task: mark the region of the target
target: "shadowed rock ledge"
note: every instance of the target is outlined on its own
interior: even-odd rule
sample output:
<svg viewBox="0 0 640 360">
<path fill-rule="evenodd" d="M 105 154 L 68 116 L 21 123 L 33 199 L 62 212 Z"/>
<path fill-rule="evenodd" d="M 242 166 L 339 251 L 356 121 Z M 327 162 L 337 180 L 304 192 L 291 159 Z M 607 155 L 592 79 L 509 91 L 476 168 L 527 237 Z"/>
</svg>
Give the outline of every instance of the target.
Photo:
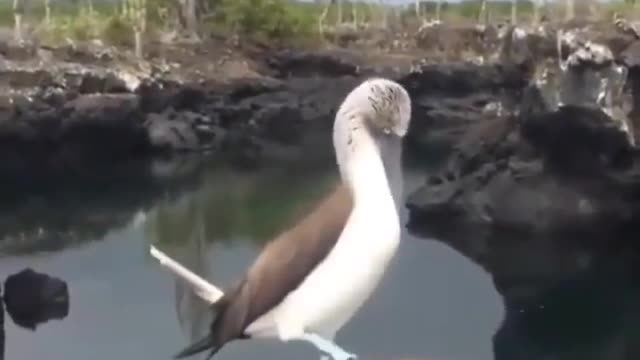
<svg viewBox="0 0 640 360">
<path fill-rule="evenodd" d="M 406 85 L 414 99 L 414 120 L 408 141 L 415 149 L 446 149 L 456 144 L 471 125 L 495 118 L 496 112 L 517 103 L 522 91 L 536 74 L 537 66 L 556 59 L 556 34 L 550 24 L 540 29 L 516 29 L 500 26 L 449 29 L 443 24 L 422 28 L 405 50 L 357 49 L 293 50 L 233 50 L 214 44 L 149 50 L 164 56 L 140 62 L 115 49 L 92 43 L 53 48 L 0 44 L 0 175 L 34 176 L 80 170 L 139 156 L 171 152 L 224 152 L 245 165 L 257 165 L 261 159 L 270 157 L 331 156 L 329 136 L 333 114 L 345 94 L 364 78 L 378 75 L 391 77 Z M 569 37 L 561 46 L 565 59 L 574 50 L 576 39 L 595 39 L 609 47 L 616 59 L 636 38 L 617 30 L 589 26 L 572 30 L 580 36 Z"/>
<path fill-rule="evenodd" d="M 421 64 L 418 57 L 397 59 L 390 55 L 371 60 L 365 54 L 347 50 L 283 51 L 265 55 L 260 74 L 243 72 L 240 77 L 216 79 L 204 76 L 192 79 L 176 70 L 154 65 L 147 72 L 125 68 L 63 63 L 55 60 L 22 61 L 9 60 L 0 64 L 0 89 L 7 89 L 0 98 L 0 174 L 40 176 L 49 173 L 65 173 L 153 154 L 181 152 L 222 152 L 246 165 L 254 165 L 264 158 L 331 157 L 330 131 L 335 110 L 346 94 L 364 78 L 381 75 L 391 77 L 405 84 L 416 99 L 416 111 L 425 112 L 431 118 L 418 121 L 411 140 L 414 144 L 423 145 L 433 142 L 451 145 L 462 127 L 479 120 L 473 115 L 473 106 L 493 101 L 499 92 L 516 91 L 524 85 L 527 74 L 521 66 L 493 64 L 484 66 L 468 63 L 446 64 Z M 435 127 L 440 131 L 425 137 L 423 129 Z M 41 63 L 52 63 L 45 71 Z M 457 110 L 462 106 L 469 110 Z"/>
<path fill-rule="evenodd" d="M 35 49 L 27 57 L 17 57 L 6 51 L 0 69 L 0 174 L 3 179 L 39 178 L 55 174 L 83 174 L 132 158 L 180 152 L 211 152 L 223 154 L 244 166 L 256 166 L 265 158 L 332 159 L 330 133 L 334 112 L 346 93 L 366 77 L 381 75 L 393 78 L 407 87 L 413 100 L 413 120 L 406 144 L 413 158 L 425 158 L 439 150 L 454 149 L 446 168 L 429 179 L 428 184 L 409 199 L 412 223 L 429 223 L 433 214 L 451 213 L 484 225 L 515 227 L 530 231 L 547 231 L 567 225 L 609 223 L 627 224 L 637 217 L 637 191 L 638 84 L 638 36 L 614 29 L 602 29 L 592 24 L 576 28 L 554 29 L 547 23 L 538 28 L 488 27 L 463 30 L 465 41 L 474 41 L 475 54 L 456 60 L 441 56 L 447 49 L 427 49 L 422 39 L 441 32 L 441 24 L 420 30 L 417 51 L 401 55 L 351 50 L 282 51 L 266 50 L 241 58 L 217 59 L 215 65 L 186 70 L 170 61 L 151 61 L 133 66 L 103 48 L 86 50 L 87 56 L 66 56 L 58 49 Z M 199 55 L 194 49 L 186 49 L 180 58 Z"/>
<path fill-rule="evenodd" d="M 529 84 L 512 99 L 508 107 L 501 104 L 494 106 L 502 110 L 491 119 L 466 128 L 444 168 L 429 178 L 426 184 L 411 195 L 407 203 L 410 213 L 409 228 L 425 234 L 440 232 L 449 225 L 466 223 L 488 228 L 509 229 L 523 234 L 573 231 L 614 233 L 633 231 L 640 217 L 640 153 L 637 148 L 639 123 L 636 108 L 639 102 L 636 90 L 638 80 L 630 48 L 615 55 L 607 46 L 575 37 L 559 37 L 558 44 L 568 49 L 564 55 L 559 54 L 560 63 L 538 63 Z"/>
</svg>

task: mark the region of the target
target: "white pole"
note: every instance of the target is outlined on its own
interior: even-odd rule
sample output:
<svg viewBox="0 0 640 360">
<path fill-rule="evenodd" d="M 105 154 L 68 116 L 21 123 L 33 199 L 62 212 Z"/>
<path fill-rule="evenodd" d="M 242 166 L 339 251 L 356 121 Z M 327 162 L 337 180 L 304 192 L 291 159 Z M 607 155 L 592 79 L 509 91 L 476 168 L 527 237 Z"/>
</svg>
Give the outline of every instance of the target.
<svg viewBox="0 0 640 360">
<path fill-rule="evenodd" d="M 159 263 L 191 286 L 195 294 L 202 298 L 205 301 L 212 304 L 219 300 L 224 294 L 222 290 L 189 270 L 153 246 L 151 245 L 150 250 L 150 254 L 159 261 Z"/>
</svg>

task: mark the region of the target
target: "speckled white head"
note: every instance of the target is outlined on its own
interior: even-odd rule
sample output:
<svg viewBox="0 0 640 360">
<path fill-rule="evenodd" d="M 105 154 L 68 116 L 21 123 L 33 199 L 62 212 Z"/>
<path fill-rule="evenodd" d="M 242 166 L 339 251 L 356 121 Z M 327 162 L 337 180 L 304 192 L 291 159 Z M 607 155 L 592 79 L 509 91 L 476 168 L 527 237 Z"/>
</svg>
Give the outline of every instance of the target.
<svg viewBox="0 0 640 360">
<path fill-rule="evenodd" d="M 357 118 L 363 120 L 363 125 L 367 126 L 373 135 L 383 134 L 404 137 L 407 133 L 411 117 L 411 99 L 405 88 L 397 82 L 382 78 L 373 78 L 365 81 L 352 90 L 345 98 L 337 113 L 335 126 L 339 127 L 342 119 Z"/>
<path fill-rule="evenodd" d="M 408 131 L 411 118 L 411 99 L 405 88 L 397 82 L 382 78 L 373 78 L 363 82 L 352 90 L 345 98 L 337 112 L 334 124 L 333 140 L 339 168 L 343 179 L 352 184 L 356 182 L 367 182 L 371 173 L 370 169 L 364 170 L 364 159 L 375 153 L 376 157 L 380 158 L 395 200 L 399 203 L 402 193 L 402 141 Z"/>
</svg>

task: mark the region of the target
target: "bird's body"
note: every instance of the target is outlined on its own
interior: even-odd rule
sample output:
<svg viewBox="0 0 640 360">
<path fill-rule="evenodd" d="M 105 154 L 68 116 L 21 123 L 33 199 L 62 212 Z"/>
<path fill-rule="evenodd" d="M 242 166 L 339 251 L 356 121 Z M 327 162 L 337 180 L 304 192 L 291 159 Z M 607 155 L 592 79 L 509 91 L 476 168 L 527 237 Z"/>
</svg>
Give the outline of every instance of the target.
<svg viewBox="0 0 640 360">
<path fill-rule="evenodd" d="M 371 79 L 356 87 L 346 98 L 337 113 L 334 125 L 334 144 L 342 181 L 332 193 L 311 213 L 295 226 L 268 243 L 241 281 L 215 305 L 216 314 L 209 336 L 184 350 L 177 356 L 182 357 L 211 348 L 211 356 L 228 342 L 236 339 L 259 338 L 277 338 L 283 341 L 304 340 L 311 342 L 322 351 L 331 354 L 335 360 L 343 360 L 355 356 L 344 351 L 332 342 L 335 334 L 358 310 L 375 290 L 398 247 L 401 230 L 398 212 L 399 199 L 402 191 L 402 175 L 400 169 L 402 137 L 406 134 L 410 113 L 410 102 L 408 94 L 399 84 L 385 79 Z"/>
</svg>

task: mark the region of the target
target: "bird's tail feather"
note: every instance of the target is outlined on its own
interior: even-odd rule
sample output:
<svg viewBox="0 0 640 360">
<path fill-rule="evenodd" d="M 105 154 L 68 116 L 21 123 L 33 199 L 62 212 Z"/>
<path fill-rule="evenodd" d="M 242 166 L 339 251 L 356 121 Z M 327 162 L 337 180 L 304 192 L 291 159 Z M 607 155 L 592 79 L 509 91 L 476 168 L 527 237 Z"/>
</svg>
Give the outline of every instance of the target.
<svg viewBox="0 0 640 360">
<path fill-rule="evenodd" d="M 175 359 L 179 359 L 187 357 L 204 351 L 208 349 L 211 349 L 209 356 L 208 355 L 207 360 L 211 359 L 220 349 L 220 347 L 214 340 L 214 336 L 210 333 L 203 338 L 193 343 L 182 350 L 174 356 Z M 213 314 L 213 322 L 215 322 L 220 314 L 223 308 L 226 304 L 226 298 L 223 297 L 214 303 L 210 305 L 210 309 Z"/>
<path fill-rule="evenodd" d="M 212 349 L 207 359 L 211 359 L 220 348 L 216 345 L 211 335 L 208 335 L 203 338 L 193 343 L 185 348 L 174 356 L 175 359 L 179 359 L 187 357 L 204 351 L 208 349 Z"/>
</svg>

